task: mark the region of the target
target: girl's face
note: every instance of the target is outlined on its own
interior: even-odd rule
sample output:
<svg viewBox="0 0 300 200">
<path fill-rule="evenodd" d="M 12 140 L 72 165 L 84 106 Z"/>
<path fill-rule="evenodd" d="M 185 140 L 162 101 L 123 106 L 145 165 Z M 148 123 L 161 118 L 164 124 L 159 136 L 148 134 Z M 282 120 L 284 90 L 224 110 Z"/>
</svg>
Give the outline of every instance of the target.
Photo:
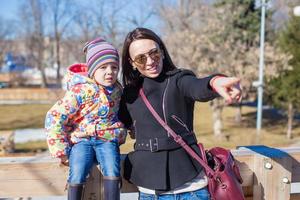
<svg viewBox="0 0 300 200">
<path fill-rule="evenodd" d="M 103 86 L 111 86 L 116 82 L 118 73 L 119 71 L 119 67 L 117 64 L 113 63 L 108 63 L 103 65 L 102 65 L 96 69 L 96 70 L 94 74 L 94 80 L 99 84 Z"/>
<path fill-rule="evenodd" d="M 148 39 L 141 39 L 133 41 L 130 45 L 129 48 L 130 61 L 134 68 L 138 68 L 136 69 L 143 75 L 150 78 L 154 78 L 158 77 L 161 72 L 163 68 L 163 53 L 159 47 L 159 46 L 155 41 Z"/>
</svg>

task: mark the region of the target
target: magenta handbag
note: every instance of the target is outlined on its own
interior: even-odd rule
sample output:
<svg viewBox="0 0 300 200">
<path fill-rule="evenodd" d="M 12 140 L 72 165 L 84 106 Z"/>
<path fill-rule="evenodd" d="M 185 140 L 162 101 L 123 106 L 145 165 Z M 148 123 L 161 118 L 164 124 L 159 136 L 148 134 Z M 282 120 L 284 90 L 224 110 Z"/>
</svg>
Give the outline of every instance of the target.
<svg viewBox="0 0 300 200">
<path fill-rule="evenodd" d="M 241 185 L 243 181 L 240 174 L 239 169 L 235 161 L 233 156 L 229 150 L 219 147 L 215 147 L 207 151 L 205 151 L 203 146 L 200 142 L 198 145 L 204 161 L 208 165 L 209 169 L 202 165 L 205 169 L 208 180 L 208 188 L 211 195 L 212 199 L 218 200 L 222 199 L 227 200 L 245 200 Z"/>
<path fill-rule="evenodd" d="M 242 179 L 240 175 L 239 169 L 235 161 L 233 156 L 229 150 L 220 147 L 216 147 L 209 150 L 205 151 L 201 143 L 198 144 L 201 153 L 202 158 L 183 140 L 181 136 L 176 134 L 161 118 L 154 109 L 146 97 L 141 87 L 139 93 L 147 107 L 158 122 L 163 126 L 176 142 L 184 148 L 187 152 L 192 157 L 196 160 L 202 165 L 205 170 L 208 181 L 208 189 L 212 200 L 245 200 L 242 188 Z"/>
</svg>

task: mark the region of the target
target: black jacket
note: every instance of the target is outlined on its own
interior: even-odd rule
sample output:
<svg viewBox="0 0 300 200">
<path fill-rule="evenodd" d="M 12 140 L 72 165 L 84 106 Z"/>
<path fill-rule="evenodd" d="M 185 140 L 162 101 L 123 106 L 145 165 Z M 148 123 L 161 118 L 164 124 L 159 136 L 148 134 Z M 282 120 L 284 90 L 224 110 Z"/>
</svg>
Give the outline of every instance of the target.
<svg viewBox="0 0 300 200">
<path fill-rule="evenodd" d="M 127 127 L 134 125 L 136 133 L 135 151 L 129 153 L 125 161 L 125 178 L 136 185 L 162 192 L 168 191 L 180 186 L 197 176 L 203 168 L 195 161 L 178 145 L 168 135 L 166 131 L 156 120 L 146 106 L 138 94 L 140 88 L 125 88 L 121 102 L 119 117 Z M 165 73 L 154 79 L 144 77 L 142 85 L 143 89 L 146 96 L 156 111 L 178 135 L 179 134 L 197 151 L 197 142 L 193 130 L 193 114 L 195 101 L 208 101 L 213 99 L 218 96 L 217 93 L 213 92 L 209 84 L 212 77 L 213 76 L 199 79 L 190 71 L 176 69 Z"/>
</svg>

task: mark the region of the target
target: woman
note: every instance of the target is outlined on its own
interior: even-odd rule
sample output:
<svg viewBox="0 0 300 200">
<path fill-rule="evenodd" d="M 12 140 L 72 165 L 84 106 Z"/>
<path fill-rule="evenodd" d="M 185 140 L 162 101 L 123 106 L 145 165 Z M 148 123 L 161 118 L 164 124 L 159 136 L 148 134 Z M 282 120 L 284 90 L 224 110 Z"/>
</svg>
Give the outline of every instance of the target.
<svg viewBox="0 0 300 200">
<path fill-rule="evenodd" d="M 139 89 L 142 88 L 146 96 L 156 111 L 160 116 L 176 133 L 181 135 L 184 139 L 194 150 L 198 151 L 196 138 L 193 132 L 193 113 L 195 101 L 209 101 L 220 95 L 229 103 L 240 101 L 241 93 L 239 86 L 239 79 L 233 77 L 229 78 L 222 75 L 215 75 L 199 79 L 190 71 L 177 69 L 173 63 L 163 42 L 155 33 L 148 29 L 142 28 L 137 28 L 128 34 L 125 40 L 123 48 L 122 60 L 124 92 L 122 97 L 119 115 L 121 120 L 125 126 L 134 130 L 136 141 L 133 152 L 129 153 L 125 161 L 125 178 L 139 187 L 139 199 L 185 199 L 209 199 L 209 194 L 207 190 L 207 180 L 201 166 L 187 154 L 181 146 L 175 143 L 165 130 L 156 120 L 146 106 L 139 95 Z"/>
</svg>

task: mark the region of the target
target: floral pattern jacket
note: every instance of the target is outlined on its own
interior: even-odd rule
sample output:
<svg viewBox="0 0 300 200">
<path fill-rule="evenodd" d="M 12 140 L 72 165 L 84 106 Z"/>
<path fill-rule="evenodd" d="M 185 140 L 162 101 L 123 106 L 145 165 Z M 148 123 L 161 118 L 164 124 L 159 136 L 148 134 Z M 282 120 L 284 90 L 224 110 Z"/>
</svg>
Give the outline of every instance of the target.
<svg viewBox="0 0 300 200">
<path fill-rule="evenodd" d="M 64 78 L 67 90 L 64 97 L 55 103 L 53 107 L 47 112 L 45 122 L 45 129 L 47 136 L 47 141 L 51 155 L 54 157 L 60 157 L 68 154 L 70 147 L 84 138 L 91 136 L 95 136 L 106 141 L 114 141 L 120 144 L 124 143 L 126 138 L 127 132 L 123 125 L 118 118 L 118 113 L 122 89 L 121 85 L 117 82 L 113 87 L 104 87 L 98 84 L 87 76 L 87 66 L 84 64 L 74 64 L 68 68 L 67 74 Z"/>
</svg>

